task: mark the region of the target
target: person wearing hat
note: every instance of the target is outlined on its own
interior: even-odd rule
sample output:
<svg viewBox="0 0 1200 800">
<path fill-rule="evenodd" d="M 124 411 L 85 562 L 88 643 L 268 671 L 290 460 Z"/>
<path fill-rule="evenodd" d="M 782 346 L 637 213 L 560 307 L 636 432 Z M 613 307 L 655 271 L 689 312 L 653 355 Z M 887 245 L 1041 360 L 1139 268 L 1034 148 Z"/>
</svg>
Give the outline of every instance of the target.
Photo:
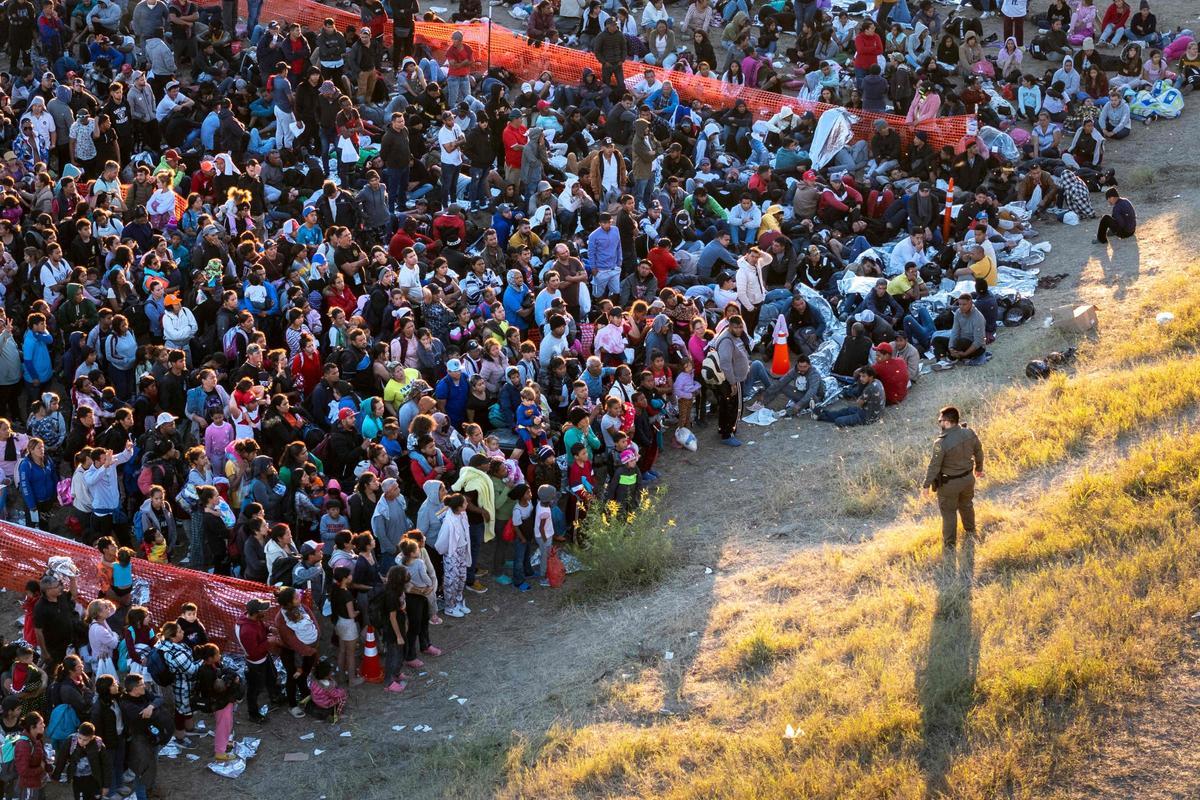
<svg viewBox="0 0 1200 800">
<path fill-rule="evenodd" d="M 258 723 L 265 722 L 267 716 L 259 702 L 260 695 L 265 689 L 271 701 L 279 701 L 278 684 L 274 665 L 271 659 L 271 634 L 266 620 L 267 612 L 272 608 L 270 603 L 257 597 L 247 601 L 245 613 L 237 620 L 234 630 L 235 638 L 245 653 L 246 663 L 246 703 L 251 721 Z"/>
<path fill-rule="evenodd" d="M 528 141 L 528 131 L 523 117 L 520 111 L 513 109 L 508 116 L 508 122 L 501 134 L 501 142 L 503 147 L 504 177 L 506 184 L 516 184 L 520 181 L 522 161 L 525 147 Z M 502 246 L 506 246 L 506 241 L 501 241 Z"/>
<path fill-rule="evenodd" d="M 437 131 L 437 140 L 439 147 L 441 174 L 441 199 L 444 207 L 456 202 L 458 191 L 458 181 L 464 161 L 462 146 L 465 142 L 465 137 L 452 112 L 443 110 L 440 117 L 441 125 Z"/>
<path fill-rule="evenodd" d="M 376 505 L 370 521 L 371 531 L 375 538 L 380 555 L 377 567 L 384 576 L 395 562 L 399 551 L 400 542 L 407 530 L 411 527 L 407 512 L 407 505 L 398 480 L 390 477 L 383 480 L 381 485 L 382 495 Z"/>
<path fill-rule="evenodd" d="M 606 86 L 615 79 L 616 92 L 624 92 L 625 84 L 623 65 L 628 56 L 628 46 L 625 36 L 618 28 L 618 21 L 615 16 L 608 16 L 604 23 L 603 30 L 592 40 L 591 49 L 601 65 L 600 82 Z"/>
<path fill-rule="evenodd" d="M 165 312 L 161 319 L 164 341 L 168 348 L 181 350 L 187 355 L 187 362 L 190 366 L 193 362 L 190 346 L 191 341 L 198 333 L 199 327 L 191 309 L 184 307 L 179 293 L 172 293 L 164 296 L 164 304 Z"/>
<path fill-rule="evenodd" d="M 373 103 L 378 76 L 377 71 L 381 65 L 382 57 L 382 49 L 379 41 L 374 38 L 370 27 L 362 27 L 358 30 L 353 44 L 346 54 L 346 68 L 348 73 L 357 76 L 357 94 L 364 104 Z"/>
<path fill-rule="evenodd" d="M 938 424 L 941 432 L 934 443 L 934 447 L 922 486 L 927 492 L 936 493 L 942 524 L 943 548 L 952 550 L 956 546 L 958 520 L 961 516 L 965 536 L 974 536 L 976 532 L 973 498 L 976 478 L 983 478 L 984 455 L 981 443 L 976 433 L 962 424 L 959 411 L 954 405 L 941 408 L 938 417 Z"/>
<path fill-rule="evenodd" d="M 463 364 L 459 358 L 451 358 L 446 363 L 447 374 L 438 382 L 434 392 L 438 410 L 448 416 L 452 425 L 457 428 L 466 420 L 466 413 L 469 394 L 469 383 L 463 372 Z"/>
<path fill-rule="evenodd" d="M 886 405 L 895 405 L 903 401 L 907 395 L 909 380 L 908 365 L 904 359 L 894 357 L 894 348 L 892 342 L 881 342 L 873 347 L 875 358 L 873 365 L 877 376 L 884 388 Z"/>
</svg>

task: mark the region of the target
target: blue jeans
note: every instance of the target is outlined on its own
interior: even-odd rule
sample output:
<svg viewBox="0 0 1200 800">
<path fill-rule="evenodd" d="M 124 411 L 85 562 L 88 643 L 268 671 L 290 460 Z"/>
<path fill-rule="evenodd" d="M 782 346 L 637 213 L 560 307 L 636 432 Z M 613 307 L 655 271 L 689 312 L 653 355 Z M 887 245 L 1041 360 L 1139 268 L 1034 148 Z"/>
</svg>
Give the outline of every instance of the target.
<svg viewBox="0 0 1200 800">
<path fill-rule="evenodd" d="M 739 225 L 730 225 L 731 245 L 735 250 L 740 246 L 753 244 L 756 240 L 757 229 L 744 229 Z"/>
<path fill-rule="evenodd" d="M 470 523 L 469 528 L 471 563 L 467 570 L 466 583 L 469 585 L 475 583 L 479 552 L 482 546 L 485 529 L 484 523 L 479 523 Z"/>
<path fill-rule="evenodd" d="M 467 200 L 472 203 L 485 203 L 486 178 L 490 170 L 488 167 L 471 167 L 470 172 L 470 185 L 467 194 Z"/>
<path fill-rule="evenodd" d="M 518 587 L 531 577 L 533 571 L 530 562 L 532 551 L 531 545 L 516 538 L 514 542 L 514 551 L 512 573 L 512 582 L 514 587 Z"/>
<path fill-rule="evenodd" d="M 384 168 L 382 176 L 387 189 L 393 211 L 402 211 L 406 208 L 407 196 L 407 187 L 409 180 L 409 169 Z"/>
<path fill-rule="evenodd" d="M 652 178 L 646 178 L 635 181 L 634 192 L 634 198 L 638 205 L 647 209 L 652 201 Z"/>
<path fill-rule="evenodd" d="M 902 322 L 904 330 L 909 339 L 915 343 L 921 352 L 928 350 L 931 345 L 933 333 L 936 329 L 932 318 L 925 306 L 913 306 Z"/>
<path fill-rule="evenodd" d="M 453 109 L 460 102 L 470 95 L 470 81 L 469 76 L 451 76 L 447 78 L 447 96 L 448 106 Z"/>
<path fill-rule="evenodd" d="M 454 165 L 442 163 L 441 168 L 442 199 L 443 205 L 448 205 L 454 202 L 456 198 L 458 185 L 458 180 L 461 170 L 461 165 Z"/>
<path fill-rule="evenodd" d="M 247 0 L 247 21 L 246 25 L 247 31 L 253 32 L 257 26 L 263 4 L 263 0 Z"/>
<path fill-rule="evenodd" d="M 831 410 L 822 410 L 816 417 L 819 421 L 831 422 L 840 428 L 864 425 L 867 420 L 865 411 L 861 407 L 855 406 L 849 406 Z"/>
<path fill-rule="evenodd" d="M 770 371 L 764 362 L 757 360 L 753 360 L 747 377 L 741 386 L 744 399 L 752 396 L 756 387 L 760 385 L 765 389 L 769 389 L 776 383 L 777 379 Z"/>
<path fill-rule="evenodd" d="M 860 235 L 854 238 L 850 243 L 845 259 L 846 263 L 853 263 L 862 253 L 871 248 L 869 241 L 864 237 Z"/>
</svg>

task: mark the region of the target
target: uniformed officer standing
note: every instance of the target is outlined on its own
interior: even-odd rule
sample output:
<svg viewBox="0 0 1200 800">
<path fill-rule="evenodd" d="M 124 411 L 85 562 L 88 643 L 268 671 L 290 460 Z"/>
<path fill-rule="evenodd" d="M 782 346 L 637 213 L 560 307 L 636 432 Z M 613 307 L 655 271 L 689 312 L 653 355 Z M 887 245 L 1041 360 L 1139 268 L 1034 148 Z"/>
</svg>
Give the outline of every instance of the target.
<svg viewBox="0 0 1200 800">
<path fill-rule="evenodd" d="M 975 478 L 983 476 L 983 450 L 979 438 L 972 430 L 960 424 L 959 410 L 951 405 L 941 409 L 938 420 L 942 433 L 936 438 L 923 487 L 936 492 L 942 520 L 943 546 L 948 549 L 955 548 L 957 540 L 957 516 L 961 517 L 965 536 L 976 534 L 973 502 Z"/>
</svg>

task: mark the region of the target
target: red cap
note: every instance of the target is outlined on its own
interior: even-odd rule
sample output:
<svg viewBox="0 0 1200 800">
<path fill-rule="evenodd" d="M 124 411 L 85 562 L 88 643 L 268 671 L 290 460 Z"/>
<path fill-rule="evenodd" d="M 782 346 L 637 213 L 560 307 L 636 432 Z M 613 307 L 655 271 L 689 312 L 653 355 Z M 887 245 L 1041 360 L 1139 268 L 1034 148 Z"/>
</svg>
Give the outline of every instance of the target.
<svg viewBox="0 0 1200 800">
<path fill-rule="evenodd" d="M 350 408 L 341 408 L 338 413 L 338 417 L 339 421 L 343 421 L 347 419 L 353 419 L 355 416 L 355 411 Z"/>
<path fill-rule="evenodd" d="M 803 175 L 803 180 L 808 181 L 814 181 L 818 179 L 818 175 L 815 171 L 810 169 L 806 171 Z"/>
<path fill-rule="evenodd" d="M 550 103 L 544 99 L 537 102 L 537 108 L 540 110 L 544 110 L 550 108 Z"/>
<path fill-rule="evenodd" d="M 873 349 L 878 352 L 885 352 L 889 354 L 893 354 L 893 347 L 891 343 L 887 342 L 882 342 L 874 347 Z"/>
</svg>

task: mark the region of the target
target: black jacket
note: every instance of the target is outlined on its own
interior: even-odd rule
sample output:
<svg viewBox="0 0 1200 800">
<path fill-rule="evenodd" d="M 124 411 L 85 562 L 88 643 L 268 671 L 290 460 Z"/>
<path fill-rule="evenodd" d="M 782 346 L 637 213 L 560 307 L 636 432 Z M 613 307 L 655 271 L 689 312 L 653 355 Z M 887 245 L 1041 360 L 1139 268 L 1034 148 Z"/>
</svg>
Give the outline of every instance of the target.
<svg viewBox="0 0 1200 800">
<path fill-rule="evenodd" d="M 327 230 L 330 226 L 337 225 L 345 226 L 353 230 L 358 228 L 360 218 L 357 204 L 353 196 L 344 190 L 339 190 L 335 202 L 336 214 L 331 210 L 327 199 L 323 195 L 315 202 L 321 227 Z"/>
<path fill-rule="evenodd" d="M 398 132 L 389 124 L 385 129 L 382 139 L 380 155 L 383 161 L 383 167 L 390 169 L 409 169 L 412 159 L 409 133 L 407 127 Z"/>
<path fill-rule="evenodd" d="M 485 130 L 476 125 L 467 132 L 462 149 L 463 154 L 468 160 L 473 168 L 490 169 L 496 162 L 496 153 L 490 130 Z"/>
</svg>

